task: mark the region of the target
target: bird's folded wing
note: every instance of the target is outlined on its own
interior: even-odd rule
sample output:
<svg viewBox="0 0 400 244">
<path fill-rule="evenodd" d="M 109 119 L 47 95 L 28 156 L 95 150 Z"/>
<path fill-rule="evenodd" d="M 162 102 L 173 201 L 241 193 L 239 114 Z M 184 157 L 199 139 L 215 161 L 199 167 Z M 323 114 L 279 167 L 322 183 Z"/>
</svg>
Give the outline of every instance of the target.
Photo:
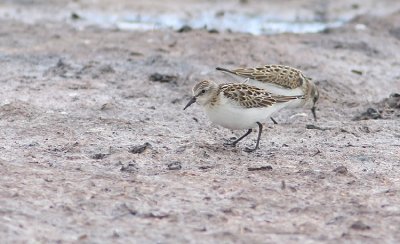
<svg viewBox="0 0 400 244">
<path fill-rule="evenodd" d="M 281 103 L 288 102 L 295 99 L 301 99 L 305 96 L 277 96 L 272 94 L 265 90 L 256 87 L 243 84 L 224 84 L 226 85 L 221 85 L 220 90 L 226 98 L 231 100 L 233 103 L 237 103 L 240 106 L 247 108 L 256 108 L 269 107 L 276 103 Z"/>
<path fill-rule="evenodd" d="M 294 89 L 301 86 L 306 78 L 302 74 L 299 70 L 292 68 L 288 66 L 280 65 L 265 65 L 265 66 L 253 68 L 242 68 L 231 70 L 230 74 L 231 73 L 235 74 L 242 77 L 252 79 L 258 81 L 267 83 L 271 83 L 282 87 L 290 89 Z"/>
</svg>

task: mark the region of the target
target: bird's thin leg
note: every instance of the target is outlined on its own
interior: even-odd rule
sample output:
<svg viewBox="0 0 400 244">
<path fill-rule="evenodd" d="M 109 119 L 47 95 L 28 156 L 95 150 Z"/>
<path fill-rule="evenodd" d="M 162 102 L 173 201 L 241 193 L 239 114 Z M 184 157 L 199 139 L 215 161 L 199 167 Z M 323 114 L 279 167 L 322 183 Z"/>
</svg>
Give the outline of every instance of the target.
<svg viewBox="0 0 400 244">
<path fill-rule="evenodd" d="M 263 128 L 261 123 L 257 122 L 257 123 L 259 127 L 259 129 L 257 141 L 256 145 L 254 149 L 246 148 L 245 150 L 246 152 L 250 152 L 254 151 L 259 148 L 259 144 L 261 136 L 262 131 L 262 127 Z"/>
<path fill-rule="evenodd" d="M 316 107 L 314 105 L 311 109 L 311 111 L 313 115 L 315 121 L 317 121 L 316 111 Z"/>
<path fill-rule="evenodd" d="M 252 129 L 249 129 L 245 134 L 233 142 L 232 143 L 228 143 L 225 145 L 236 146 L 237 143 L 247 136 L 252 132 Z"/>
<path fill-rule="evenodd" d="M 273 121 L 274 124 L 278 124 L 274 118 L 272 117 L 269 118 Z"/>
</svg>

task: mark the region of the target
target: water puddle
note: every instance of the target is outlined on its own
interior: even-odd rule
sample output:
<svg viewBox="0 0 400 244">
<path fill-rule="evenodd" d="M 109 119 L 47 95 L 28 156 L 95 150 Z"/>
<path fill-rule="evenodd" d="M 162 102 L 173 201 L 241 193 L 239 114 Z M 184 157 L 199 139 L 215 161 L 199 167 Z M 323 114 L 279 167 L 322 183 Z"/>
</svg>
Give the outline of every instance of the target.
<svg viewBox="0 0 400 244">
<path fill-rule="evenodd" d="M 310 19 L 303 19 L 285 20 L 276 16 L 260 15 L 255 15 L 237 12 L 218 12 L 212 11 L 192 14 L 176 13 L 148 14 L 144 13 L 124 12 L 113 13 L 89 10 L 84 10 L 76 11 L 66 10 L 55 14 L 50 11 L 41 11 L 37 9 L 24 9 L 6 8 L 0 6 L 0 19 L 13 19 L 30 24 L 52 22 L 65 22 L 78 29 L 84 29 L 88 27 L 96 27 L 110 29 L 116 29 L 128 31 L 144 31 L 166 29 L 171 29 L 178 30 L 185 26 L 195 29 L 199 29 L 204 28 L 221 32 L 229 31 L 233 32 L 248 33 L 256 35 L 267 35 L 285 33 L 314 33 L 321 32 L 327 29 L 339 27 L 348 21 L 343 19 L 331 21 L 321 21 Z"/>
<path fill-rule="evenodd" d="M 287 21 L 260 16 L 255 16 L 240 14 L 224 14 L 223 16 L 213 13 L 204 13 L 194 17 L 189 18 L 171 14 L 164 14 L 155 16 L 131 13 L 118 16 L 107 16 L 103 14 L 96 14 L 92 13 L 82 15 L 82 21 L 88 24 L 94 24 L 106 28 L 114 28 L 131 31 L 142 31 L 162 29 L 171 29 L 178 30 L 185 26 L 195 29 L 205 28 L 209 30 L 215 30 L 221 32 L 229 31 L 233 32 L 248 33 L 256 35 L 267 35 L 285 33 L 314 33 L 321 32 L 327 29 L 340 27 L 347 21 L 343 20 L 331 21 L 327 22 L 307 20 Z"/>
</svg>

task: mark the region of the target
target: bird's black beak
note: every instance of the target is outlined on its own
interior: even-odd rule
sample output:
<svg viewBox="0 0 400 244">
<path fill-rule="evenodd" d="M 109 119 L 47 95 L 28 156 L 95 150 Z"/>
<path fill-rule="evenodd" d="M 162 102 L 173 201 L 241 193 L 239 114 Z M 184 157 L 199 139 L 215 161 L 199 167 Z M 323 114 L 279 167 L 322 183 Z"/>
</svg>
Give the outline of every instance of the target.
<svg viewBox="0 0 400 244">
<path fill-rule="evenodd" d="M 185 107 L 184 107 L 183 111 L 184 110 L 194 103 L 196 102 L 196 97 L 192 97 Z"/>
</svg>

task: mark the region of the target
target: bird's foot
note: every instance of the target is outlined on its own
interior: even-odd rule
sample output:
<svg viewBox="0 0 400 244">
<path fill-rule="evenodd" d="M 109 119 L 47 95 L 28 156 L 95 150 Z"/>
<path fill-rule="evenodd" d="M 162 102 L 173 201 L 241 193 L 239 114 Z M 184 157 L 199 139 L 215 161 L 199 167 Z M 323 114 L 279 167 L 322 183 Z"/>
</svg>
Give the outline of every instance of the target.
<svg viewBox="0 0 400 244">
<path fill-rule="evenodd" d="M 245 152 L 250 153 L 258 149 L 258 147 L 252 148 L 246 147 L 244 150 Z"/>
<path fill-rule="evenodd" d="M 236 143 L 232 142 L 225 142 L 223 145 L 226 147 L 236 147 Z"/>
<path fill-rule="evenodd" d="M 223 144 L 224 146 L 229 147 L 236 147 L 237 143 L 237 138 L 235 137 L 231 137 L 230 139 L 226 139 L 226 140 Z"/>
</svg>

